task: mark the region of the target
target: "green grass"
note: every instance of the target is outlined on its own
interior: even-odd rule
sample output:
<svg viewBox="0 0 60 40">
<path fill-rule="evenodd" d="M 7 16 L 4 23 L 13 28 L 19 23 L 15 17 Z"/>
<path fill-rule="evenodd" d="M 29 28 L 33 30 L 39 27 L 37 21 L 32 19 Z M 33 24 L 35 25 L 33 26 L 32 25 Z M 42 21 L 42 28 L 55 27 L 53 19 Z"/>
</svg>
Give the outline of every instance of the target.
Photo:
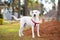
<svg viewBox="0 0 60 40">
<path fill-rule="evenodd" d="M 19 23 L 15 23 L 11 24 L 8 24 L 0 25 L 0 40 L 28 40 L 32 39 L 31 36 L 24 36 L 20 38 L 18 34 L 19 28 Z M 26 27 L 25 30 L 27 29 Z"/>
<path fill-rule="evenodd" d="M 0 25 L 0 40 L 18 40 L 19 36 L 18 36 L 19 24 L 20 23 L 16 23 L 12 24 Z"/>
<path fill-rule="evenodd" d="M 26 35 L 22 37 L 19 37 L 18 33 L 19 33 L 19 28 L 21 28 L 19 27 L 19 23 L 13 23 L 13 24 L 4 24 L 4 25 L 0 25 L 0 40 L 40 40 L 40 39 L 42 40 L 41 38 L 36 37 L 34 39 L 32 39 L 32 37 L 31 36 L 27 36 Z M 29 28 L 25 28 L 25 30 Z M 43 40 L 44 40 L 44 39 Z"/>
</svg>

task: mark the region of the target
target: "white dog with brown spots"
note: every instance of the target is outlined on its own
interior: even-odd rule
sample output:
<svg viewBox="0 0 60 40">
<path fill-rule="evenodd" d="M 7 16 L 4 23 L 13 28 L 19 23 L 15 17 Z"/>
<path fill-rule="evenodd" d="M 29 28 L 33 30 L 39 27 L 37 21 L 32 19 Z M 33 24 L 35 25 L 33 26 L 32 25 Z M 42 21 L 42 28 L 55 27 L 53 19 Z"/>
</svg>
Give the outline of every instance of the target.
<svg viewBox="0 0 60 40">
<path fill-rule="evenodd" d="M 20 24 L 19 35 L 20 37 L 24 35 L 23 32 L 24 26 L 28 25 L 31 26 L 32 30 L 32 38 L 36 37 L 34 35 L 34 28 L 36 25 L 37 31 L 37 36 L 40 37 L 39 32 L 39 17 L 40 11 L 36 10 L 34 10 L 30 12 L 30 13 L 32 17 L 28 16 L 24 16 L 20 18 L 19 19 L 12 15 L 12 18 L 13 16 L 15 20 L 20 20 Z"/>
</svg>

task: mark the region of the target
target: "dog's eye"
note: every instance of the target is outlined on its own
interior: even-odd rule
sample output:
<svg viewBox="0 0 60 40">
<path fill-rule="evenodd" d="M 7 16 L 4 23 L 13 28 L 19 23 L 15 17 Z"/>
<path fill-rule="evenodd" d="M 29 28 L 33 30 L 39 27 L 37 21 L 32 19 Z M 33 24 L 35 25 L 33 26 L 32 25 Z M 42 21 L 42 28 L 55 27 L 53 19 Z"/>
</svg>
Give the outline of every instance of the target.
<svg viewBox="0 0 60 40">
<path fill-rule="evenodd" d="M 35 13 L 37 13 L 36 11 Z"/>
</svg>

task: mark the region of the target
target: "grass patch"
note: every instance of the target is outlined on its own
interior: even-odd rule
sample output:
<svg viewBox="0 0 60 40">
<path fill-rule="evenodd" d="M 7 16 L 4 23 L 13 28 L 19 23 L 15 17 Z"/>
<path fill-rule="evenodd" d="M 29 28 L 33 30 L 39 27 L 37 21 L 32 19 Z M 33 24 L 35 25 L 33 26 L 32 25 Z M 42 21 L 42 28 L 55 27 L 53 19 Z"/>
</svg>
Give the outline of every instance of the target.
<svg viewBox="0 0 60 40">
<path fill-rule="evenodd" d="M 15 23 L 11 24 L 4 23 L 4 25 L 0 25 L 0 40 L 27 40 L 31 39 L 31 36 L 26 37 L 28 36 L 25 36 L 20 38 L 18 34 L 19 29 L 20 27 L 19 28 L 19 23 Z M 26 27 L 25 30 L 29 28 L 27 27 Z M 6 24 L 6 25 L 5 26 L 5 24 Z"/>
<path fill-rule="evenodd" d="M 0 40 L 35 40 L 39 39 L 40 40 L 40 39 L 36 37 L 37 38 L 32 39 L 32 37 L 30 36 L 26 36 L 26 35 L 22 37 L 19 37 L 18 33 L 19 31 L 19 27 L 20 29 L 19 23 L 14 23 L 12 24 L 5 24 L 7 25 L 3 24 L 5 25 L 0 25 Z M 23 30 L 25 30 L 29 29 L 29 27 L 27 27 Z"/>
</svg>

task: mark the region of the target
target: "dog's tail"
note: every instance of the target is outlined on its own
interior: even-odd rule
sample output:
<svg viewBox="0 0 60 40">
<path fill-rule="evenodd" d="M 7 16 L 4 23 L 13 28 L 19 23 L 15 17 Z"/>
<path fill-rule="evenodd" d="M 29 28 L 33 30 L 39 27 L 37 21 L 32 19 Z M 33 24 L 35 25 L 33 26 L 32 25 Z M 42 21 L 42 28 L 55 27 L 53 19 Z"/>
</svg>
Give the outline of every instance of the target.
<svg viewBox="0 0 60 40">
<path fill-rule="evenodd" d="M 10 15 L 16 20 L 20 20 L 20 18 L 18 18 L 13 15 Z"/>
</svg>

